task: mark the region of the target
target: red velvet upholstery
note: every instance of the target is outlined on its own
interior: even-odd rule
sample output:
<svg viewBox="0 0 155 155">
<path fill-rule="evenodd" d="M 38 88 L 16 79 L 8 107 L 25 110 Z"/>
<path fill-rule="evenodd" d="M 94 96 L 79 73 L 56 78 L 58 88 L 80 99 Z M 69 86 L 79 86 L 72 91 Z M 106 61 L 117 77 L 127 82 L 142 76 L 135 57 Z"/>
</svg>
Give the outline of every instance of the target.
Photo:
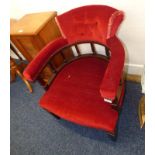
<svg viewBox="0 0 155 155">
<path fill-rule="evenodd" d="M 79 41 L 87 40 L 91 40 L 99 42 L 106 45 L 106 39 L 107 39 L 115 35 L 117 29 L 121 22 L 123 18 L 123 13 L 114 8 L 108 6 L 102 5 L 87 5 L 89 6 L 85 6 L 73 9 L 63 14 L 56 17 L 56 20 L 62 33 L 64 36 L 64 38 L 67 38 L 69 43 L 73 43 Z"/>
<path fill-rule="evenodd" d="M 124 82 L 123 84 L 120 97 L 118 101 L 117 107 L 104 101 L 104 99 L 108 99 L 114 103 L 115 103 L 119 85 L 123 69 L 125 56 L 124 49 L 121 42 L 116 36 L 116 32 L 124 16 L 122 12 L 118 10 L 111 7 L 100 5 L 93 5 L 89 6 L 85 6 L 76 8 L 61 15 L 57 16 L 56 20 L 59 27 L 63 36 L 63 37 L 49 43 L 28 66 L 24 72 L 24 76 L 30 81 L 34 81 L 43 68 L 54 54 L 63 48 L 64 46 L 84 41 L 94 41 L 104 45 L 110 50 L 110 61 L 93 57 L 88 57 L 82 58 L 75 60 L 71 63 L 66 65 L 57 75 L 53 82 L 48 89 L 41 99 L 40 102 L 41 107 L 42 107 L 48 111 L 68 120 L 79 124 L 104 130 L 111 133 L 111 134 L 115 134 L 115 131 L 118 119 L 118 109 L 122 107 L 122 103 L 124 94 Z"/>
<path fill-rule="evenodd" d="M 110 62 L 107 68 L 106 73 L 103 78 L 100 88 L 100 90 L 102 97 L 107 98 L 113 100 L 115 99 L 117 91 L 122 73 L 124 65 L 124 61 L 125 55 L 123 47 L 121 43 L 118 38 L 114 37 L 113 37 L 107 40 L 107 46 L 109 47 L 112 54 L 111 55 Z"/>
<path fill-rule="evenodd" d="M 104 102 L 103 98 L 101 96 L 99 91 L 101 82 L 108 63 L 107 61 L 96 58 L 88 57 L 90 58 L 82 58 L 73 62 L 65 67 L 58 75 L 52 84 L 49 89 L 43 96 L 40 101 L 40 105 L 47 110 L 63 118 L 76 123 L 83 125 L 100 129 L 113 133 L 117 123 L 118 117 L 118 112 L 112 108 L 110 104 Z"/>
<path fill-rule="evenodd" d="M 42 69 L 46 64 L 48 61 L 52 56 L 57 51 L 64 46 L 68 44 L 68 41 L 66 39 L 62 38 L 60 38 L 56 39 L 57 40 L 51 42 L 44 47 L 35 58 L 35 61 L 31 61 L 27 68 L 24 70 L 23 74 L 27 80 L 32 81 L 34 81 L 37 77 Z"/>
</svg>

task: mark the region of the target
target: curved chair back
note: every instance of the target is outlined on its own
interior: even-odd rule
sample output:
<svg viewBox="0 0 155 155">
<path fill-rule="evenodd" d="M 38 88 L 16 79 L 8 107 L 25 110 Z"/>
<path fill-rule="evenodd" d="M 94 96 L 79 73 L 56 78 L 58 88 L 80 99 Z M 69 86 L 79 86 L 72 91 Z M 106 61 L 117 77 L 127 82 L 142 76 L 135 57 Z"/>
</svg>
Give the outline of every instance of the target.
<svg viewBox="0 0 155 155">
<path fill-rule="evenodd" d="M 106 39 L 107 39 L 113 35 L 114 35 L 119 25 L 123 18 L 123 13 L 120 11 L 111 7 L 103 5 L 87 5 L 89 6 L 84 6 L 73 9 L 67 12 L 56 17 L 56 21 L 60 29 L 63 36 L 67 39 L 69 43 L 76 43 L 74 42 L 93 40 L 93 41 L 100 42 L 106 44 Z"/>
</svg>

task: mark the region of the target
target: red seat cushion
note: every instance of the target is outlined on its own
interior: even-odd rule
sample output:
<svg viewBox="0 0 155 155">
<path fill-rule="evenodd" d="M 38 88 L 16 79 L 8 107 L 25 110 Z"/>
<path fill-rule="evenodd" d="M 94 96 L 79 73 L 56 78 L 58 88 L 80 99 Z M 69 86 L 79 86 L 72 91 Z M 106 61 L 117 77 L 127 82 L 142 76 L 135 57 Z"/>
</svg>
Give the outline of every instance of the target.
<svg viewBox="0 0 155 155">
<path fill-rule="evenodd" d="M 40 101 L 40 106 L 48 111 L 53 113 L 65 119 L 82 125 L 99 129 L 105 130 L 109 132 L 114 133 L 118 118 L 118 112 L 112 108 L 111 104 L 105 103 L 99 92 L 101 83 L 108 63 L 107 61 L 102 59 L 91 57 L 82 58 L 75 61 L 69 64 L 63 69 L 60 72 L 57 76 L 48 90 L 43 96 Z"/>
</svg>

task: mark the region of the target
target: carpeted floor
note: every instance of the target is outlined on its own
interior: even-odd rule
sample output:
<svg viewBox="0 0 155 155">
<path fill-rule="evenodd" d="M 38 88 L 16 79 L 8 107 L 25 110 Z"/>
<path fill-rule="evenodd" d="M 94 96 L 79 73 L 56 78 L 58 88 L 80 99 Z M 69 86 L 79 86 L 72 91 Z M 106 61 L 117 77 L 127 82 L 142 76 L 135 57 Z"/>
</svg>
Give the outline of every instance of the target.
<svg viewBox="0 0 155 155">
<path fill-rule="evenodd" d="M 10 121 L 11 125 L 10 130 L 11 134 L 10 139 L 10 147 L 11 155 L 145 155 L 145 129 L 140 129 L 139 124 L 137 112 L 138 103 L 141 96 L 141 88 L 140 84 L 129 82 L 127 82 L 126 89 L 126 93 L 124 101 L 124 107 L 121 114 L 119 122 L 118 138 L 116 142 L 111 141 L 111 139 L 104 132 L 89 128 L 88 128 L 73 124 L 64 120 L 57 120 L 51 115 L 47 112 L 38 106 L 38 102 L 44 91 L 41 86 L 37 83 L 33 84 L 34 93 L 30 94 L 27 89 L 24 83 L 18 78 L 15 83 L 11 84 L 11 106 L 10 104 L 11 112 L 11 116 Z"/>
</svg>

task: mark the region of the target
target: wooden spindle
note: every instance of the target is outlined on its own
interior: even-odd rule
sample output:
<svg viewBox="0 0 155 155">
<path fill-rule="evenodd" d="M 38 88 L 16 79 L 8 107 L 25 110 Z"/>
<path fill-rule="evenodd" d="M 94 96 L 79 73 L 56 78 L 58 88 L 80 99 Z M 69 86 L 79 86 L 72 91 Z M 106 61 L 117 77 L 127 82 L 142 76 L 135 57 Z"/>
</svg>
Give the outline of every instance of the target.
<svg viewBox="0 0 155 155">
<path fill-rule="evenodd" d="M 67 63 L 67 60 L 63 52 L 64 51 L 60 51 L 62 58 L 63 56 L 64 63 Z"/>
<path fill-rule="evenodd" d="M 110 55 L 109 50 L 106 46 L 105 48 L 106 55 L 109 59 Z"/>
<path fill-rule="evenodd" d="M 75 48 L 78 54 L 78 56 L 81 56 L 81 54 L 77 44 L 75 44 Z"/>
<path fill-rule="evenodd" d="M 49 65 L 51 70 L 53 73 L 57 73 L 57 72 L 56 68 L 52 62 L 49 62 L 48 65 Z"/>
<path fill-rule="evenodd" d="M 90 43 L 93 54 L 96 54 L 96 50 L 95 47 L 93 43 Z"/>
</svg>

